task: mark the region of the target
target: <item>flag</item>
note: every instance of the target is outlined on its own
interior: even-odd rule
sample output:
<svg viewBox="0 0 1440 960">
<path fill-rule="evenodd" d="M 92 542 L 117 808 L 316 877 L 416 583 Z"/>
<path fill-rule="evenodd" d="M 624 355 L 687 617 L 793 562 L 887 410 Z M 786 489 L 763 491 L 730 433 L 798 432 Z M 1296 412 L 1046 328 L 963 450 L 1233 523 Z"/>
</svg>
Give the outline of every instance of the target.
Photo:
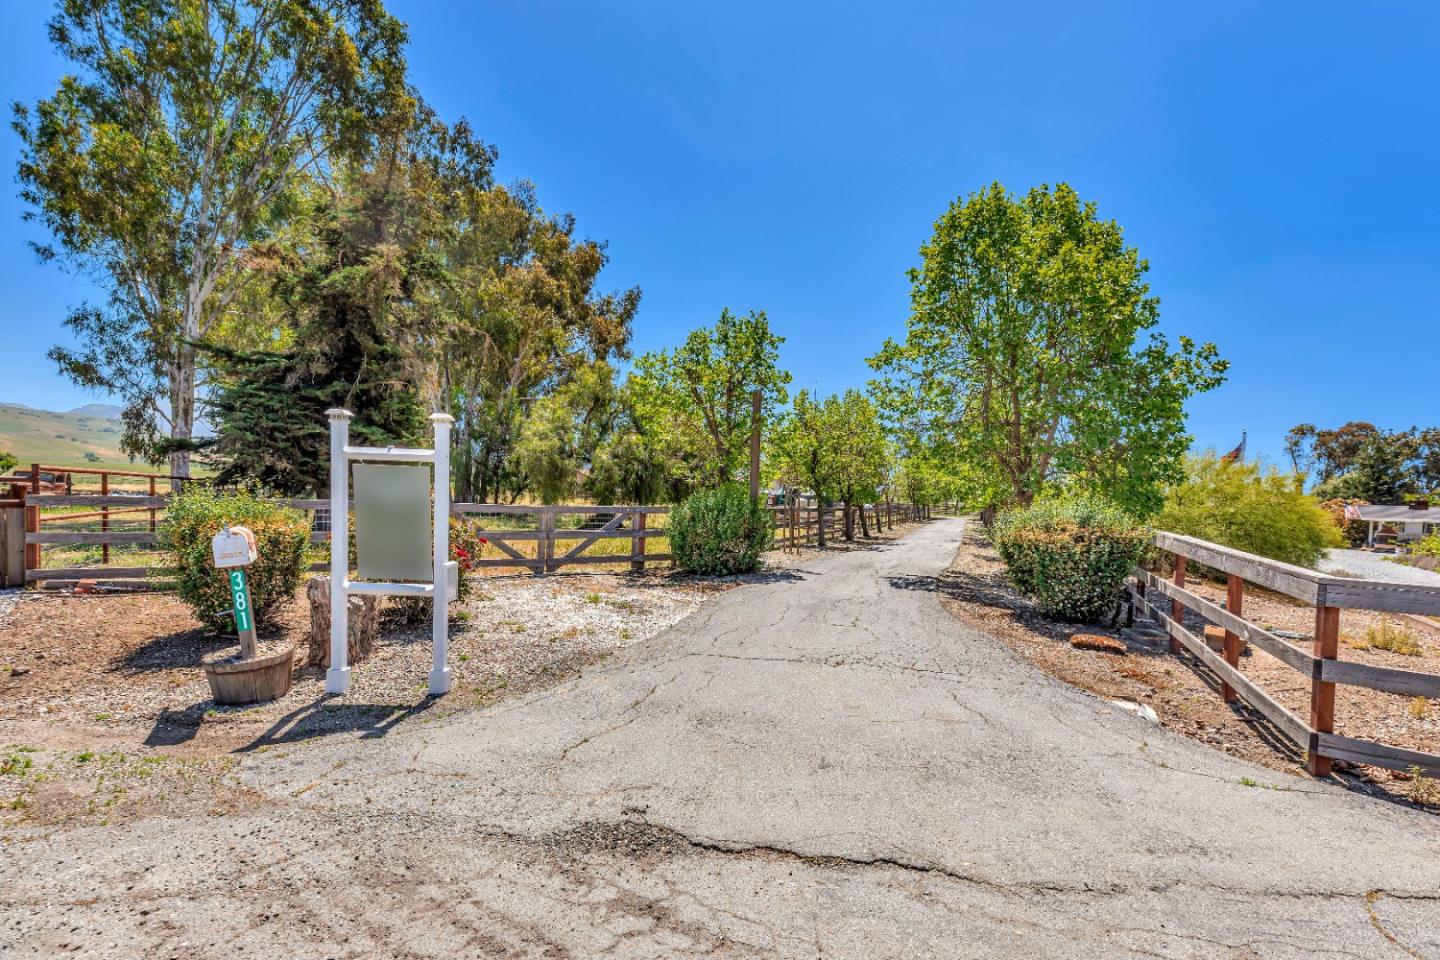
<svg viewBox="0 0 1440 960">
<path fill-rule="evenodd" d="M 1226 463 L 1243 462 L 1246 448 L 1246 432 L 1242 430 L 1242 440 L 1233 450 L 1226 454 L 1221 458 L 1221 462 Z"/>
</svg>

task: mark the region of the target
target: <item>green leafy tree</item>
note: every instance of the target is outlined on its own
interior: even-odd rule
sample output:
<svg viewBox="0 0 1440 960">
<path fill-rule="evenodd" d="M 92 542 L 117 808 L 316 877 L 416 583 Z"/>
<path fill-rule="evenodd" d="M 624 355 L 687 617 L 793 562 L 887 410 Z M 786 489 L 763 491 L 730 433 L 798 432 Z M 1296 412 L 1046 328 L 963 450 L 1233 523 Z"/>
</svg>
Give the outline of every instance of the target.
<svg viewBox="0 0 1440 960">
<path fill-rule="evenodd" d="M 604 294 L 597 289 L 598 276 L 608 259 L 603 243 L 576 238 L 574 217 L 545 215 L 527 183 L 512 189 L 460 182 L 452 184 L 459 201 L 458 231 L 441 249 L 451 281 L 429 305 L 443 332 L 436 338 L 438 378 L 442 399 L 456 419 L 453 470 L 458 498 L 483 501 L 517 498 L 526 488 L 526 471 L 514 457 L 524 425 L 536 402 L 598 363 L 627 359 L 631 325 L 641 297 L 639 288 Z"/>
<path fill-rule="evenodd" d="M 785 484 L 811 491 L 821 506 L 838 497 L 842 482 L 838 444 L 842 426 L 839 421 L 839 406 L 834 397 L 817 400 L 805 389 L 795 395 L 792 409 L 780 418 L 769 439 L 769 444 L 779 477 Z M 819 524 L 817 545 L 823 549 L 826 545 L 824 524 Z"/>
<path fill-rule="evenodd" d="M 197 387 L 198 345 L 206 342 L 255 274 L 245 268 L 254 248 L 280 230 L 308 177 L 326 172 L 335 157 L 357 151 L 392 117 L 409 115 L 403 56 L 406 29 L 375 0 L 63 0 L 50 24 L 50 39 L 71 69 L 54 94 L 31 107 L 15 104 L 13 125 L 22 140 L 17 176 L 29 214 L 50 230 L 54 243 L 36 247 L 42 258 L 61 258 L 76 270 L 101 277 L 109 296 L 102 306 L 82 305 L 67 320 L 82 346 L 51 350 L 62 371 L 80 384 L 114 392 L 126 401 L 124 447 L 154 460 L 168 451 L 174 475 L 188 476 Z"/>
<path fill-rule="evenodd" d="M 267 281 L 282 311 L 286 348 L 244 351 L 219 347 L 207 348 L 217 372 L 207 407 L 217 438 L 205 455 L 217 464 L 222 484 L 249 479 L 277 492 L 295 495 L 325 490 L 328 482 L 328 407 L 345 407 L 356 413 L 350 429 L 357 445 L 417 445 L 426 437 L 425 366 L 414 344 L 427 336 L 427 317 L 414 305 L 424 290 L 446 282 L 443 266 L 429 251 L 449 224 L 429 202 L 431 164 L 413 159 L 416 151 L 449 150 L 456 142 L 438 143 L 439 128 L 422 123 L 381 150 L 370 164 L 342 173 L 335 192 L 316 195 L 316 210 L 307 213 L 315 225 L 308 249 L 280 251 L 267 268 Z"/>
<path fill-rule="evenodd" d="M 619 415 L 618 392 L 612 369 L 603 361 L 583 369 L 552 393 L 537 400 L 524 421 L 515 451 L 515 459 L 529 490 L 547 504 L 565 502 L 580 490 L 600 442 L 610 431 Z"/>
<path fill-rule="evenodd" d="M 17 458 L 13 454 L 4 451 L 0 451 L 0 473 L 7 473 L 15 468 L 18 462 Z"/>
<path fill-rule="evenodd" d="M 1158 302 L 1142 279 L 1148 268 L 1114 222 L 1098 220 L 1095 203 L 1083 202 L 1068 185 L 1036 187 L 1023 197 L 1011 196 L 999 183 L 950 205 L 922 250 L 922 266 L 911 271 L 912 312 L 905 342 L 888 341 L 870 363 L 880 374 L 873 386 L 888 414 L 945 451 L 980 490 L 1004 490 L 1006 499 L 1027 505 L 1060 475 L 1076 490 L 1099 492 L 1140 514 L 1158 509 L 1164 484 L 1179 477 L 1190 439 L 1185 430 L 1184 403 L 1192 394 L 1218 386 L 1226 366 L 1214 347 L 1182 337 L 1176 350 L 1157 332 Z"/>
<path fill-rule="evenodd" d="M 1270 558 L 1312 568 L 1326 549 L 1344 545 L 1340 530 L 1315 496 L 1304 494 L 1300 476 L 1275 470 L 1262 471 L 1258 464 L 1226 461 L 1211 453 L 1187 459 L 1186 478 L 1168 488 L 1164 507 L 1153 523 L 1157 529 L 1190 535 Z"/>
<path fill-rule="evenodd" d="M 1410 460 L 1415 451 L 1414 439 L 1408 434 L 1388 434 L 1378 431 L 1365 439 L 1349 462 L 1347 471 L 1321 485 L 1320 489 L 1341 491 L 1342 495 L 1365 500 L 1371 503 L 1392 503 L 1402 501 L 1405 496 L 1418 492 L 1417 477 Z"/>
<path fill-rule="evenodd" d="M 885 481 L 890 453 L 890 444 L 875 407 L 861 391 L 850 389 L 836 400 L 835 426 L 837 433 L 834 443 L 838 492 L 845 508 L 845 538 L 851 541 L 854 536 L 854 507 L 875 499 Z M 868 519 L 862 508 L 860 516 L 863 537 L 869 537 Z"/>
<path fill-rule="evenodd" d="M 1317 431 L 1316 446 L 1320 480 L 1314 492 L 1325 499 L 1341 498 L 1362 500 L 1372 503 L 1398 502 L 1409 496 L 1426 492 L 1428 488 L 1427 461 L 1427 430 L 1383 431 L 1366 422 L 1350 422 L 1337 429 Z"/>
<path fill-rule="evenodd" d="M 752 391 L 760 390 L 762 425 L 773 422 L 786 401 L 790 374 L 779 368 L 779 348 L 784 338 L 772 333 L 764 312 L 756 311 L 740 317 L 725 309 L 714 327 L 704 327 L 691 332 L 684 343 L 673 350 L 648 353 L 638 359 L 630 380 L 639 419 L 673 457 L 675 475 L 697 485 L 719 486 L 736 478 L 747 462 L 752 420 Z"/>
</svg>

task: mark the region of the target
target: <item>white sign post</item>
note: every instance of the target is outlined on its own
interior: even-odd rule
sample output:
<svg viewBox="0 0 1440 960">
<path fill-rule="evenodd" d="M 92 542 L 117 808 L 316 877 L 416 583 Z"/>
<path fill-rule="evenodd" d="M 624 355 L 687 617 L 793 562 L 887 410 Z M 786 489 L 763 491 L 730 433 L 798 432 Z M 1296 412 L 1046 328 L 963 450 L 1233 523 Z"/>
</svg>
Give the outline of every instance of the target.
<svg viewBox="0 0 1440 960">
<path fill-rule="evenodd" d="M 452 417 L 437 412 L 430 417 L 434 436 L 434 449 L 351 447 L 349 441 L 350 410 L 328 409 L 331 427 L 331 509 L 331 655 L 326 677 L 326 692 L 345 693 L 349 687 L 347 598 L 350 594 L 426 596 L 433 597 L 432 628 L 433 660 L 429 680 L 430 695 L 441 695 L 451 690 L 452 674 L 448 664 L 448 603 L 453 562 L 449 561 L 449 452 Z M 433 463 L 433 553 L 430 582 L 402 583 L 349 580 L 349 476 L 351 460 L 399 463 Z"/>
</svg>

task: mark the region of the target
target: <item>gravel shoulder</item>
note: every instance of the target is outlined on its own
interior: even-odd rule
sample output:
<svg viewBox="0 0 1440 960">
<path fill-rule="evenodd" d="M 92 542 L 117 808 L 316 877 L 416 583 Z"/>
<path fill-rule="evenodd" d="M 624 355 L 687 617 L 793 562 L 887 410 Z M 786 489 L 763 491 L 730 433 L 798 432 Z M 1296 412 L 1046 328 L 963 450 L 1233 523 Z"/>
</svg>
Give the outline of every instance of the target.
<svg viewBox="0 0 1440 960">
<path fill-rule="evenodd" d="M 1317 565 L 1319 570 L 1325 573 L 1391 582 L 1416 584 L 1426 586 L 1440 586 L 1440 573 L 1396 562 L 1386 555 L 1354 549 L 1330 549 Z"/>
</svg>

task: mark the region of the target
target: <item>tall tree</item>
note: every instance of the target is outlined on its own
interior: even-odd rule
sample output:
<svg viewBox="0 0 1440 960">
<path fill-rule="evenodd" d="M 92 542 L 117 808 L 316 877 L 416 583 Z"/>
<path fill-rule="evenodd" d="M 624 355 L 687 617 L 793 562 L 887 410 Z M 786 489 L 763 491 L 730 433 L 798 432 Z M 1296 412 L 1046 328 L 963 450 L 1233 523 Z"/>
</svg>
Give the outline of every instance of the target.
<svg viewBox="0 0 1440 960">
<path fill-rule="evenodd" d="M 197 386 L 197 352 L 255 273 L 244 269 L 251 250 L 285 223 L 305 179 L 327 175 L 332 158 L 355 151 L 395 117 L 408 121 L 403 25 L 374 0 L 61 0 L 49 32 L 57 51 L 77 72 L 62 79 L 56 93 L 32 107 L 15 104 L 13 125 L 23 142 L 17 175 L 29 213 L 49 228 L 55 243 L 36 248 L 42 258 L 61 258 L 76 269 L 101 277 L 109 293 L 105 305 L 78 307 L 66 321 L 83 343 L 78 351 L 57 347 L 51 353 L 63 372 L 79 383 L 115 392 L 125 400 L 125 448 L 153 460 L 168 452 L 173 474 L 188 476 Z M 169 441 L 157 439 L 163 424 Z"/>
<path fill-rule="evenodd" d="M 431 306 L 445 330 L 435 341 L 441 400 L 456 418 L 453 468 L 458 498 L 485 500 L 518 497 L 525 488 L 525 475 L 513 456 L 525 422 L 537 401 L 596 364 L 627 358 L 631 325 L 642 295 L 637 287 L 611 294 L 597 290 L 599 274 L 609 259 L 603 243 L 576 238 L 573 216 L 546 216 L 536 203 L 531 186 L 522 183 L 513 188 L 457 188 L 461 210 L 457 235 L 442 251 L 452 281 Z"/>
<path fill-rule="evenodd" d="M 319 192 L 307 217 L 314 223 L 313 236 L 299 249 L 280 249 L 265 261 L 264 280 L 282 311 L 284 347 L 254 350 L 207 346 L 217 375 L 205 405 L 218 434 L 205 454 L 220 468 L 219 481 L 255 480 L 273 491 L 294 495 L 323 491 L 328 480 L 326 408 L 343 406 L 356 412 L 350 429 L 358 444 L 373 446 L 416 444 L 424 439 L 426 424 L 425 384 L 430 380 L 417 344 L 428 338 L 425 313 L 416 306 L 427 290 L 446 281 L 441 262 L 431 251 L 449 226 L 431 195 L 431 159 L 439 147 L 435 136 L 451 137 L 451 131 L 427 123 L 382 147 L 369 165 L 341 172 L 334 192 Z"/>
<path fill-rule="evenodd" d="M 837 433 L 835 442 L 838 489 L 845 508 L 845 535 L 847 540 L 853 540 L 854 508 L 874 499 L 885 481 L 890 445 L 875 408 L 869 399 L 858 390 L 850 389 L 834 400 L 836 409 L 833 419 Z M 863 536 L 869 537 L 868 521 L 862 508 L 860 515 Z"/>
<path fill-rule="evenodd" d="M 788 485 L 810 490 L 815 496 L 819 505 L 823 506 L 838 496 L 842 480 L 837 449 L 841 431 L 838 405 L 833 397 L 818 401 L 806 390 L 801 389 L 795 396 L 792 409 L 779 418 L 769 437 L 769 444 L 781 481 Z M 824 524 L 819 524 L 818 545 L 822 548 L 826 546 Z"/>
<path fill-rule="evenodd" d="M 1337 428 L 1318 430 L 1314 433 L 1313 449 L 1319 479 L 1322 483 L 1347 472 L 1366 443 L 1381 432 L 1374 424 L 1363 421 L 1350 421 Z"/>
<path fill-rule="evenodd" d="M 1159 304 L 1142 279 L 1148 267 L 1114 222 L 1098 220 L 1095 203 L 1082 201 L 1068 185 L 1037 187 L 1017 198 L 997 184 L 952 204 L 936 224 L 933 238 L 921 248 L 922 266 L 911 271 L 912 312 L 905 342 L 888 341 L 870 362 L 878 372 L 877 397 L 903 406 L 898 415 L 919 422 L 931 436 L 943 436 L 959 465 L 1014 501 L 1027 504 L 1060 474 L 1074 485 L 1106 494 L 1139 513 L 1159 509 L 1164 484 L 1180 476 L 1190 439 L 1185 430 L 1184 402 L 1192 395 L 1220 384 L 1226 365 L 1213 346 L 1181 337 L 1175 350 L 1154 330 Z"/>
<path fill-rule="evenodd" d="M 790 374 L 779 367 L 779 348 L 784 338 L 772 333 L 763 310 L 738 317 L 725 308 L 714 327 L 703 327 L 691 332 L 684 343 L 673 350 L 648 353 L 638 359 L 630 380 L 640 421 L 670 449 L 678 475 L 698 484 L 719 486 L 736 478 L 747 461 L 752 422 L 752 391 L 761 391 L 761 425 L 772 422 L 786 401 Z"/>
</svg>

